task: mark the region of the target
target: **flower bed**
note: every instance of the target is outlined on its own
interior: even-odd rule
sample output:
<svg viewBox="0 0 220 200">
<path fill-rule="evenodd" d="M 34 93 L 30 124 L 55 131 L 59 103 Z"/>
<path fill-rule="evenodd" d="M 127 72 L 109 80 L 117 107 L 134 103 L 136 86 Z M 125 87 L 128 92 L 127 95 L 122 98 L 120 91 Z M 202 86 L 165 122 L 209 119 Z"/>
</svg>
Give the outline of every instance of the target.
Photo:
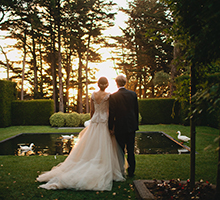
<svg viewBox="0 0 220 200">
<path fill-rule="evenodd" d="M 194 188 L 193 191 L 190 191 L 190 184 L 189 180 L 187 181 L 180 181 L 179 179 L 175 180 L 171 180 L 167 181 L 149 180 L 135 180 L 134 183 L 137 194 L 139 199 L 146 200 L 153 200 L 157 199 L 164 200 L 170 200 L 174 199 L 185 200 L 191 199 L 214 200 L 215 188 L 215 186 L 207 182 L 204 183 L 201 179 L 201 181 L 196 183 Z"/>
</svg>

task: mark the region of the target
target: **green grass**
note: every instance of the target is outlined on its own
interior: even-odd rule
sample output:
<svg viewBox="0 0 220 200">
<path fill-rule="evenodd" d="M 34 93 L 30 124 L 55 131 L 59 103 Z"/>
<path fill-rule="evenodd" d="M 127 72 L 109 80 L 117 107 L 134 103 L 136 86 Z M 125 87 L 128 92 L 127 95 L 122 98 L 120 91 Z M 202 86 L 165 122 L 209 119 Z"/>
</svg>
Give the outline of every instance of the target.
<svg viewBox="0 0 220 200">
<path fill-rule="evenodd" d="M 81 200 L 86 199 L 115 199 L 119 200 L 130 199 L 136 199 L 136 195 L 133 186 L 133 180 L 142 179 L 166 179 L 166 180 L 179 178 L 182 180 L 187 180 L 190 176 L 190 155 L 186 154 L 179 155 L 169 154 L 163 155 L 136 155 L 136 160 L 137 162 L 135 176 L 134 178 L 129 178 L 124 182 L 114 182 L 112 191 L 108 192 L 83 191 L 65 190 L 60 190 L 50 191 L 38 188 L 40 183 L 36 182 L 35 179 L 41 171 L 49 170 L 54 166 L 63 161 L 67 157 L 58 155 L 56 160 L 53 156 L 32 156 L 28 157 L 8 156 L 0 156 L 0 199 L 7 200 L 48 199 L 48 200 L 59 199 L 63 200 L 68 199 Z M 213 142 L 219 133 L 220 130 L 208 127 L 197 127 L 196 144 L 196 181 L 202 179 L 211 183 L 216 184 L 217 166 L 217 153 L 215 150 L 218 145 Z M 0 128 L 0 141 L 20 133 L 49 133 L 56 132 L 66 133 L 78 132 L 81 130 L 69 129 L 62 130 L 52 128 L 48 126 L 13 126 L 15 127 Z M 190 127 L 178 125 L 164 125 L 146 125 L 140 126 L 140 131 L 162 131 L 176 138 L 176 131 L 179 130 L 185 135 L 190 136 Z M 205 151 L 204 148 L 212 143 L 213 147 Z"/>
</svg>

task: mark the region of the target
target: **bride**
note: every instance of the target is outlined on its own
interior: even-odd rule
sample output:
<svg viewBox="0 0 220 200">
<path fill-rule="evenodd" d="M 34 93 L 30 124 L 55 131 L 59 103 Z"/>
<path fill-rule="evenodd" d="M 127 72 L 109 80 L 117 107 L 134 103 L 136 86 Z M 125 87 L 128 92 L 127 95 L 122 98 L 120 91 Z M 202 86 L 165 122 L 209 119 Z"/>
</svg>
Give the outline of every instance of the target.
<svg viewBox="0 0 220 200">
<path fill-rule="evenodd" d="M 108 81 L 105 77 L 101 77 L 98 81 L 99 91 L 93 93 L 91 97 L 91 123 L 79 133 L 79 142 L 74 146 L 66 160 L 54 167 L 49 171 L 45 172 L 37 177 L 37 181 L 42 182 L 48 182 L 39 186 L 39 187 L 47 189 L 63 189 L 90 190 L 103 191 L 105 190 L 110 191 L 112 188 L 113 181 L 124 181 L 125 179 L 123 176 L 124 172 L 123 159 L 123 154 L 118 145 L 114 136 L 110 134 L 108 127 L 108 117 L 109 99 L 110 93 L 105 92 L 105 90 L 108 86 Z"/>
</svg>

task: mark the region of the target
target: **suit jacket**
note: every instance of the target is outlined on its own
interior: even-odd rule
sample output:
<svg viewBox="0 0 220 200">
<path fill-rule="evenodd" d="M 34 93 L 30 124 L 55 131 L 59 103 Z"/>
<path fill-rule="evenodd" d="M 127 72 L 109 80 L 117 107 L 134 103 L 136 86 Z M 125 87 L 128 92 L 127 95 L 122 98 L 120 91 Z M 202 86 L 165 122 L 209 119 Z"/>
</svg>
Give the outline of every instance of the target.
<svg viewBox="0 0 220 200">
<path fill-rule="evenodd" d="M 139 115 L 138 106 L 137 96 L 135 92 L 128 90 L 124 88 L 121 88 L 116 92 L 110 95 L 109 102 L 109 129 L 113 131 L 113 126 L 114 128 L 115 134 L 134 132 L 139 129 L 138 128 L 138 119 Z"/>
</svg>

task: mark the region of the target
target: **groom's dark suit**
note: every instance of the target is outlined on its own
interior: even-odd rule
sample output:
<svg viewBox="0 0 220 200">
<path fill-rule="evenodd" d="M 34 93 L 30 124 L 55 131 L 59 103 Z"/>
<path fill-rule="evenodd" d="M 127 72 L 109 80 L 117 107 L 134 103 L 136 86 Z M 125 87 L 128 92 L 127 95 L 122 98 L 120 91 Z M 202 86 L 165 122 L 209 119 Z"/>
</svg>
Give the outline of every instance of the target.
<svg viewBox="0 0 220 200">
<path fill-rule="evenodd" d="M 139 114 L 138 109 L 138 105 L 137 96 L 135 92 L 128 90 L 124 88 L 120 88 L 117 92 L 110 95 L 109 102 L 109 128 L 110 130 L 114 130 L 115 136 L 118 143 L 124 152 L 125 145 L 126 145 L 128 156 L 128 165 L 129 163 L 128 172 L 128 176 L 132 176 L 135 170 L 135 164 L 134 147 L 135 135 L 135 131 L 138 130 L 138 116 Z"/>
</svg>

